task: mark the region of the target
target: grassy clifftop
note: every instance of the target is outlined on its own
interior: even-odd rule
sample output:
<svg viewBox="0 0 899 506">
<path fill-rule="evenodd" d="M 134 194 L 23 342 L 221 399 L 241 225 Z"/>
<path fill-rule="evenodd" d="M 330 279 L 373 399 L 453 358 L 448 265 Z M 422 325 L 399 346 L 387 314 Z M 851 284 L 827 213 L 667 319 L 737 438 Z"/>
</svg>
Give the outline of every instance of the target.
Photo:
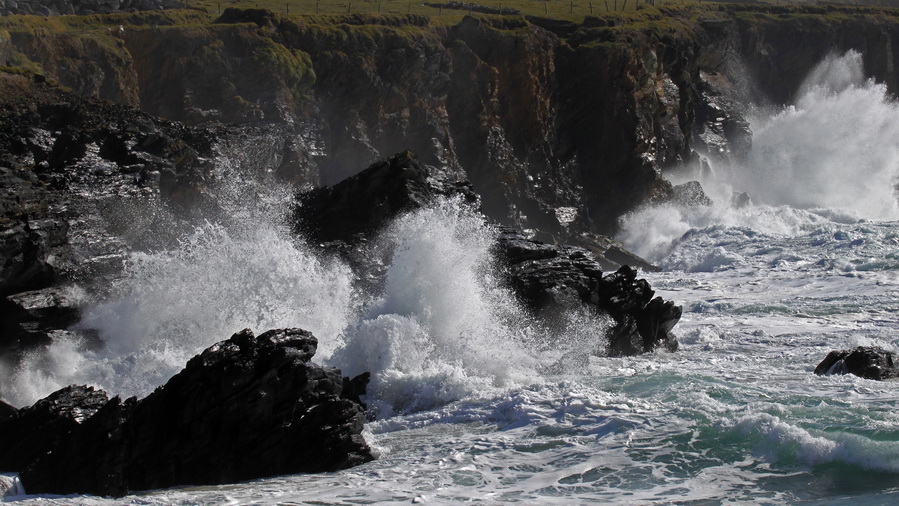
<svg viewBox="0 0 899 506">
<path fill-rule="evenodd" d="M 727 63 L 738 59 L 760 92 L 776 103 L 787 103 L 810 68 L 829 52 L 853 49 L 863 53 L 868 74 L 899 91 L 899 10 L 845 6 L 665 3 L 605 13 L 605 1 L 593 2 L 594 14 L 574 9 L 586 5 L 560 2 L 533 2 L 517 16 L 458 12 L 426 15 L 417 4 L 362 2 L 341 12 L 324 9 L 338 2 L 321 1 L 318 14 L 306 13 L 317 4 L 306 0 L 303 12 L 288 2 L 270 9 L 226 9 L 246 2 L 222 2 L 190 3 L 203 9 L 47 19 L 22 16 L 0 17 L 0 61 L 23 72 L 40 72 L 80 94 L 115 100 L 167 118 L 198 123 L 209 121 L 301 125 L 285 143 L 295 146 L 291 156 L 318 171 L 322 182 L 332 183 L 381 157 L 411 148 L 426 163 L 464 173 L 484 197 L 484 209 L 499 221 L 560 235 L 613 229 L 620 214 L 666 190 L 659 169 L 689 161 L 709 110 L 703 74 L 727 74 Z M 561 222 L 559 208 L 576 220 Z M 405 12 L 385 8 L 405 4 Z M 526 5 L 522 0 L 504 6 Z"/>
</svg>

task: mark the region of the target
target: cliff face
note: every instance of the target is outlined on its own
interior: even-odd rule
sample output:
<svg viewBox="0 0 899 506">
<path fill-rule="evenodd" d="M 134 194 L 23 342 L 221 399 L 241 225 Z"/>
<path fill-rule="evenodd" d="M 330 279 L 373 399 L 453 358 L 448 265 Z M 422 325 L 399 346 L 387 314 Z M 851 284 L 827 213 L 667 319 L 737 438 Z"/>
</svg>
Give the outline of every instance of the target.
<svg viewBox="0 0 899 506">
<path fill-rule="evenodd" d="M 216 22 L 166 13 L 110 16 L 103 31 L 82 35 L 57 27 L 38 30 L 8 21 L 0 52 L 36 63 L 44 73 L 81 94 L 112 99 L 170 119 L 197 123 L 220 121 L 247 124 L 279 123 L 279 150 L 265 163 L 286 173 L 294 184 L 332 184 L 379 158 L 410 148 L 424 162 L 471 179 L 490 217 L 564 241 L 578 240 L 586 233 L 614 231 L 619 216 L 648 199 L 669 199 L 673 190 L 661 176 L 661 169 L 689 162 L 712 141 L 739 152 L 749 139 L 738 113 L 723 106 L 731 81 L 746 77 L 757 85 L 754 97 L 787 104 L 809 69 L 829 52 L 855 49 L 864 53 L 867 73 L 899 90 L 895 68 L 899 39 L 899 17 L 895 11 L 830 7 L 699 6 L 686 8 L 645 8 L 632 13 L 585 19 L 583 23 L 502 17 L 468 17 L 453 27 L 432 26 L 427 18 L 416 16 L 283 17 L 263 10 L 228 10 Z M 79 53 L 91 56 L 77 60 L 63 55 Z M 749 76 L 728 74 L 741 66 Z"/>
</svg>

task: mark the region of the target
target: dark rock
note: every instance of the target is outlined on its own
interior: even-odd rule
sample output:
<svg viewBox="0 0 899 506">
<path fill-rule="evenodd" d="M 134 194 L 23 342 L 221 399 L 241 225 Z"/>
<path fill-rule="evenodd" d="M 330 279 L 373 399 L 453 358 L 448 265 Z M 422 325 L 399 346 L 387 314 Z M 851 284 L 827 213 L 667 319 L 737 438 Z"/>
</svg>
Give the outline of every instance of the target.
<svg viewBox="0 0 899 506">
<path fill-rule="evenodd" d="M 364 394 L 367 375 L 350 380 L 342 377 L 339 370 L 309 363 L 318 343 L 311 333 L 298 329 L 271 330 L 257 337 L 247 329 L 203 351 L 165 385 L 142 400 L 117 398 L 107 401 L 105 393 L 88 387 L 67 387 L 0 422 L 0 430 L 7 442 L 0 460 L 0 468 L 18 471 L 28 493 L 83 493 L 120 496 L 132 491 L 183 485 L 220 484 L 282 474 L 333 471 L 370 461 L 374 457 L 361 435 L 364 421 L 363 409 L 355 399 Z"/>
<path fill-rule="evenodd" d="M 22 350 L 51 342 L 51 333 L 65 330 L 79 321 L 80 313 L 77 301 L 67 290 L 60 288 L 49 288 L 10 295 L 0 301 L 0 308 L 5 316 L 0 324 L 0 351 L 7 349 Z"/>
<path fill-rule="evenodd" d="M 628 265 L 629 266 L 651 272 L 658 272 L 662 269 L 652 264 L 635 254 L 616 245 L 611 245 L 602 253 L 600 263 L 604 259 L 617 267 Z"/>
<path fill-rule="evenodd" d="M 440 196 L 461 196 L 468 202 L 475 203 L 478 199 L 468 183 L 451 179 L 420 163 L 411 152 L 407 151 L 377 162 L 358 174 L 329 187 L 320 188 L 301 194 L 296 214 L 298 230 L 313 242 L 350 241 L 359 236 L 370 237 L 389 221 L 403 212 L 423 207 L 432 203 Z"/>
<path fill-rule="evenodd" d="M 108 402 L 107 394 L 101 390 L 96 390 L 92 387 L 73 385 L 62 389 L 39 401 L 29 408 L 20 409 L 12 416 L 0 421 L 0 433 L 4 434 L 4 451 L 0 453 L 0 469 L 22 471 L 33 463 L 54 451 L 75 430 L 87 419 L 91 417 Z"/>
<path fill-rule="evenodd" d="M 521 231 L 501 226 L 496 245 L 496 252 L 508 267 L 507 277 L 510 285 L 524 304 L 536 314 L 546 319 L 561 315 L 561 311 L 574 305 L 590 303 L 594 288 L 602 275 L 602 269 L 589 252 L 580 247 L 551 245 L 527 238 Z"/>
<path fill-rule="evenodd" d="M 681 308 L 659 297 L 653 298 L 654 293 L 645 279 L 636 279 L 636 270 L 625 265 L 616 272 L 605 277 L 599 264 L 590 252 L 578 247 L 550 245 L 526 238 L 522 233 L 513 229 L 502 228 L 497 243 L 497 254 L 508 265 L 507 280 L 522 302 L 540 318 L 551 324 L 557 324 L 563 310 L 581 304 L 610 315 L 615 324 L 606 334 L 608 341 L 607 354 L 614 356 L 633 355 L 651 351 L 660 345 L 673 352 L 679 346 L 671 331 L 681 317 Z"/>
<path fill-rule="evenodd" d="M 14 407 L 1 400 L 0 401 L 0 421 L 1 421 L 14 415 L 18 410 Z"/>
<path fill-rule="evenodd" d="M 660 346 L 672 351 L 678 349 L 678 344 L 671 331 L 682 315 L 682 309 L 669 301 L 665 301 L 660 297 L 653 298 L 654 293 L 646 279 L 636 279 L 637 271 L 630 267 L 624 266 L 617 271 L 602 278 L 596 288 L 598 306 L 612 317 L 616 324 L 609 332 L 609 346 L 608 353 L 613 356 L 631 355 L 651 351 Z"/>
<path fill-rule="evenodd" d="M 818 375 L 851 374 L 864 378 L 876 380 L 882 380 L 899 377 L 899 370 L 894 362 L 893 353 L 878 347 L 859 346 L 850 350 L 831 351 L 827 356 L 816 368 L 814 372 Z"/>
<path fill-rule="evenodd" d="M 614 355 L 628 355 L 650 351 L 661 344 L 671 351 L 677 348 L 677 343 L 670 331 L 682 315 L 680 308 L 662 300 L 651 301 L 653 293 L 645 279 L 635 280 L 636 270 L 623 266 L 617 273 L 604 278 L 601 265 L 590 249 L 578 246 L 548 244 L 531 238 L 515 228 L 499 226 L 494 252 L 502 262 L 506 281 L 520 301 L 539 319 L 552 326 L 562 325 L 566 310 L 582 307 L 609 314 L 617 324 L 609 333 L 609 351 Z M 478 201 L 467 182 L 455 180 L 434 169 L 419 163 L 410 152 L 406 152 L 375 164 L 364 171 L 333 186 L 301 194 L 297 213 L 297 229 L 326 249 L 335 252 L 348 261 L 366 289 L 376 292 L 383 281 L 385 259 L 376 259 L 366 247 L 366 241 L 388 222 L 404 212 L 432 204 L 439 196 L 459 196 L 474 206 Z M 652 265 L 609 241 L 601 247 L 593 242 L 603 255 L 601 259 L 614 265 L 631 262 L 654 269 Z"/>
</svg>

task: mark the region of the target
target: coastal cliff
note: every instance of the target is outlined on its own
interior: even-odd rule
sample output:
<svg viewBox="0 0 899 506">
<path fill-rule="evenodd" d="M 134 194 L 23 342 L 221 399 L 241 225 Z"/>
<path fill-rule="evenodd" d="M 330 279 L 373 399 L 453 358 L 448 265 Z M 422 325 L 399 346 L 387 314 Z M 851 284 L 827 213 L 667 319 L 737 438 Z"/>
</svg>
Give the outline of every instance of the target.
<svg viewBox="0 0 899 506">
<path fill-rule="evenodd" d="M 308 169 L 290 182 L 299 185 L 333 184 L 381 157 L 410 148 L 424 163 L 446 168 L 470 180 L 483 199 L 484 212 L 499 222 L 538 232 L 544 240 L 589 242 L 589 234 L 614 232 L 620 215 L 647 201 L 671 198 L 674 193 L 660 171 L 696 162 L 697 154 L 738 152 L 751 142 L 739 112 L 722 106 L 731 99 L 788 103 L 809 69 L 827 53 L 854 49 L 863 53 L 867 73 L 894 91 L 899 87 L 895 66 L 899 33 L 899 18 L 894 10 L 828 6 L 789 7 L 733 5 L 646 8 L 573 22 L 529 17 L 471 16 L 452 26 L 438 26 L 425 16 L 282 16 L 269 11 L 228 9 L 218 18 L 200 12 L 171 11 L 64 18 L 9 17 L 1 23 L 0 56 L 10 64 L 44 74 L 78 93 L 138 107 L 151 114 L 195 124 L 215 122 L 290 125 L 267 163 L 274 167 L 300 160 Z"/>
</svg>

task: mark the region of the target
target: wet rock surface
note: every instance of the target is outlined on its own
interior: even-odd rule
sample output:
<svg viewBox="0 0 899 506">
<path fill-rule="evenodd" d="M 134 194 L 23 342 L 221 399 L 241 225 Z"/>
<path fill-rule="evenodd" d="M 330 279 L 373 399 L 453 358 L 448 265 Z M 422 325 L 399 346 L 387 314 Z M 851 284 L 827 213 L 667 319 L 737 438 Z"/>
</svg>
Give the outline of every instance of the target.
<svg viewBox="0 0 899 506">
<path fill-rule="evenodd" d="M 852 374 L 866 379 L 883 380 L 899 377 L 899 369 L 894 360 L 894 353 L 878 347 L 870 347 L 862 346 L 847 350 L 832 350 L 814 370 L 815 374 L 819 375 Z"/>
<path fill-rule="evenodd" d="M 204 196 L 196 183 L 203 180 L 209 172 L 214 133 L 160 120 L 130 108 L 101 101 L 80 98 L 47 84 L 34 83 L 19 74 L 0 74 L 0 92 L 4 96 L 0 116 L 0 233 L 3 263 L 0 269 L 0 295 L 44 288 L 75 277 L 89 277 L 114 268 L 128 235 L 135 237 L 145 230 L 137 228 L 141 221 L 130 204 L 166 202 L 173 205 L 202 203 Z"/>
<path fill-rule="evenodd" d="M 675 352 L 679 344 L 671 331 L 681 317 L 682 309 L 670 301 L 665 301 L 660 297 L 652 298 L 654 293 L 646 279 L 637 279 L 637 270 L 625 265 L 604 277 L 602 269 L 592 254 L 583 248 L 564 245 L 549 245 L 528 238 L 519 231 L 503 227 L 497 241 L 497 253 L 508 266 L 507 277 L 509 284 L 527 307 L 543 320 L 553 324 L 564 309 L 570 309 L 579 303 L 593 311 L 608 314 L 615 324 L 604 334 L 608 342 L 604 351 L 611 356 L 625 356 L 650 352 L 659 347 Z"/>
<path fill-rule="evenodd" d="M 501 262 L 506 283 L 533 314 L 550 325 L 559 324 L 557 320 L 565 310 L 583 307 L 592 312 L 608 314 L 616 323 L 605 336 L 609 341 L 606 352 L 616 356 L 644 353 L 660 347 L 675 351 L 678 342 L 670 332 L 681 316 L 681 309 L 671 302 L 652 298 L 653 293 L 645 279 L 636 279 L 636 269 L 622 265 L 615 273 L 604 277 L 601 262 L 617 266 L 626 261 L 640 258 L 616 246 L 605 245 L 605 254 L 612 258 L 597 258 L 591 250 L 580 246 L 548 244 L 532 238 L 514 228 L 497 225 L 495 252 Z M 296 229 L 324 249 L 335 253 L 349 261 L 369 292 L 376 292 L 383 284 L 389 259 L 378 258 L 366 246 L 384 224 L 402 213 L 430 205 L 442 197 L 456 197 L 476 209 L 479 201 L 467 182 L 450 178 L 443 172 L 421 163 L 409 152 L 404 152 L 374 164 L 362 172 L 335 185 L 300 194 L 295 214 Z"/>
<path fill-rule="evenodd" d="M 49 344 L 54 336 L 66 332 L 65 329 L 78 322 L 80 315 L 79 301 L 71 291 L 61 287 L 52 287 L 46 289 L 17 293 L 0 300 L 0 309 L 4 316 L 0 326 L 0 354 L 16 354 L 37 346 Z"/>
<path fill-rule="evenodd" d="M 427 206 L 440 197 L 457 196 L 472 204 L 478 203 L 478 198 L 467 181 L 456 180 L 438 170 L 424 165 L 408 150 L 386 159 L 376 162 L 360 173 L 331 186 L 322 187 L 300 194 L 296 214 L 297 230 L 313 242 L 351 241 L 361 237 L 372 237 L 389 221 L 404 212 Z"/>
<path fill-rule="evenodd" d="M 309 363 L 318 345 L 312 333 L 298 329 L 279 329 L 255 336 L 248 329 L 237 333 L 228 340 L 215 344 L 189 361 L 186 368 L 145 399 L 108 399 L 105 392 L 82 386 L 67 387 L 0 420 L 0 430 L 6 442 L 0 460 L 0 469 L 17 470 L 28 493 L 81 493 L 120 496 L 132 491 L 182 485 L 221 484 L 280 474 L 333 471 L 367 462 L 374 458 L 361 434 L 365 412 L 357 397 L 364 393 L 368 377 L 343 378 L 339 370 Z"/>
</svg>

